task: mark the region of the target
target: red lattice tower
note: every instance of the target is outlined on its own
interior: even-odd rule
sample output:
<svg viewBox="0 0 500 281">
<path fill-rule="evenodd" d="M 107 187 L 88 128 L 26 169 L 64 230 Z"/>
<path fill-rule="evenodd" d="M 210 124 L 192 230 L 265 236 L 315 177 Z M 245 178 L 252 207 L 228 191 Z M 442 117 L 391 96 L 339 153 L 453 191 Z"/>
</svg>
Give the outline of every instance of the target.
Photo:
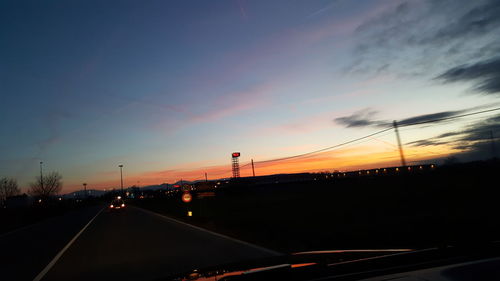
<svg viewBox="0 0 500 281">
<path fill-rule="evenodd" d="M 240 154 L 239 152 L 235 152 L 233 153 L 232 154 L 232 166 L 233 178 L 238 178 L 240 177 L 239 160 Z"/>
</svg>

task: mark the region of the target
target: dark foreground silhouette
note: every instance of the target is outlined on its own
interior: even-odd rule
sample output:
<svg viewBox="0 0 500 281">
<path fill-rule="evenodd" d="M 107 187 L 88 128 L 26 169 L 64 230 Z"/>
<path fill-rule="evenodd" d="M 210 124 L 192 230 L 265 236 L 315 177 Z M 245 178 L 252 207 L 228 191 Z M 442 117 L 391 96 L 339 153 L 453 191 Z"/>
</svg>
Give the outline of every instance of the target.
<svg viewBox="0 0 500 281">
<path fill-rule="evenodd" d="M 384 175 L 371 173 L 356 177 L 317 177 L 308 181 L 265 184 L 258 184 L 243 180 L 214 190 L 215 197 L 206 197 L 200 192 L 192 192 L 194 199 L 189 203 L 182 203 L 180 192 L 166 195 L 160 190 L 153 198 L 138 199 L 133 203 L 138 206 L 171 216 L 212 230 L 282 252 L 294 252 L 312 250 L 354 248 L 420 248 L 451 244 L 478 243 L 500 239 L 500 222 L 497 217 L 500 213 L 498 176 L 500 172 L 499 161 L 486 161 L 445 166 L 423 171 L 403 171 Z M 192 212 L 193 217 L 187 217 L 188 210 Z"/>
</svg>

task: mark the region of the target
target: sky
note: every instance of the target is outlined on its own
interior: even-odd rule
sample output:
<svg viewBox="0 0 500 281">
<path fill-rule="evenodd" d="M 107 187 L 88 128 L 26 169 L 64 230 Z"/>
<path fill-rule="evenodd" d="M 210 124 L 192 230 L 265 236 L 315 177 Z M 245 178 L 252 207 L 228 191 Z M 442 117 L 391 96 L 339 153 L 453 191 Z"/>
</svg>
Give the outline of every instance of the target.
<svg viewBox="0 0 500 281">
<path fill-rule="evenodd" d="M 80 189 L 85 181 L 90 189 L 119 188 L 119 165 L 123 164 L 125 186 L 203 179 L 205 171 L 211 179 L 231 176 L 231 152 L 241 151 L 242 176 L 251 176 L 249 161 L 254 159 L 257 174 L 350 170 L 400 164 L 395 133 L 390 131 L 341 147 L 287 160 L 266 161 L 315 151 L 353 140 L 385 128 L 396 119 L 402 126 L 400 132 L 408 163 L 430 162 L 451 157 L 466 161 L 490 156 L 491 139 L 499 138 L 500 112 L 493 111 L 467 116 L 463 115 L 500 107 L 500 2 L 493 0 L 349 1 L 345 0 L 229 1 L 146 1 L 108 0 L 62 1 L 4 0 L 0 4 L 0 175 L 16 179 L 24 192 L 39 173 L 39 162 L 43 161 L 44 172 L 57 171 L 63 175 L 63 193 Z M 404 126 L 430 120 L 438 121 L 417 126 Z"/>
</svg>

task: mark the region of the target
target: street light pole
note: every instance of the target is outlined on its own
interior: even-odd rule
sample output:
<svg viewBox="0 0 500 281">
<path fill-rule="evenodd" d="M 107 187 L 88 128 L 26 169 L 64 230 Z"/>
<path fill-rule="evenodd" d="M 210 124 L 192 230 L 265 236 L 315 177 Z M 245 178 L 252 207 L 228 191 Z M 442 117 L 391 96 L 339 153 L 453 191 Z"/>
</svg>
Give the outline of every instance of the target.
<svg viewBox="0 0 500 281">
<path fill-rule="evenodd" d="M 87 191 L 86 186 L 87 188 L 87 183 L 83 183 L 84 189 L 84 193 L 86 199 L 87 197 Z"/>
<path fill-rule="evenodd" d="M 122 171 L 123 165 L 121 164 L 118 166 L 120 167 L 121 181 L 121 193 L 123 196 L 123 175 Z"/>
<path fill-rule="evenodd" d="M 40 178 L 41 188 L 43 191 L 43 179 L 42 166 L 43 162 L 41 160 L 40 162 Z"/>
</svg>

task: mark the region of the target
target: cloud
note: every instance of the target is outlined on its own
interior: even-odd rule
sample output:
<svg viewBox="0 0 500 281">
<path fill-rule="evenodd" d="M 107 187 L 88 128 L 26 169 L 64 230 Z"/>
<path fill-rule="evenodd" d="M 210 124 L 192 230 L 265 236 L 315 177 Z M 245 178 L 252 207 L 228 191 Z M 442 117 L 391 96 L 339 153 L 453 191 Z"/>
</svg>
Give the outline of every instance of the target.
<svg viewBox="0 0 500 281">
<path fill-rule="evenodd" d="M 446 132 L 448 133 L 444 133 L 436 137 L 440 138 L 444 138 L 454 136 L 462 134 L 459 132 Z"/>
<path fill-rule="evenodd" d="M 496 57 L 496 58 L 478 62 L 473 64 L 467 64 L 451 68 L 435 78 L 444 81 L 445 83 L 460 82 L 466 82 L 470 81 L 475 82 L 474 90 L 478 92 L 489 94 L 496 94 L 500 93 L 500 57 Z"/>
<path fill-rule="evenodd" d="M 461 40 L 465 38 L 482 36 L 499 27 L 500 25 L 500 3 L 496 0 L 491 0 L 489 1 L 475 1 L 477 6 L 473 6 L 469 9 L 465 9 L 465 12 L 452 21 L 436 29 L 434 33 L 427 34 L 420 39 L 420 44 L 433 44 L 445 42 L 452 40 Z M 432 1 L 430 2 L 444 8 L 443 3 L 448 1 Z M 454 1 L 452 2 L 461 2 L 460 5 L 466 2 L 474 2 L 472 1 Z M 450 3 L 444 3 L 447 5 Z"/>
<path fill-rule="evenodd" d="M 344 126 L 348 128 L 359 127 L 384 127 L 391 126 L 392 121 L 388 120 L 381 120 L 373 118 L 378 112 L 374 110 L 368 108 L 354 113 L 348 116 L 335 118 L 334 121 L 336 123 Z M 434 122 L 443 122 L 448 118 L 460 115 L 477 108 L 477 107 L 464 110 L 450 111 L 446 111 L 428 114 L 419 115 L 400 120 L 398 120 L 398 124 L 401 126 L 413 124 L 425 123 Z"/>
<path fill-rule="evenodd" d="M 61 127 L 62 123 L 68 119 L 70 119 L 74 116 L 72 114 L 66 111 L 62 110 L 51 110 L 43 119 L 45 124 L 46 132 L 46 137 L 37 142 L 37 145 L 39 149 L 39 154 L 43 153 L 51 146 L 59 142 L 62 138 Z"/>
<path fill-rule="evenodd" d="M 440 141 L 432 139 L 427 139 L 425 140 L 420 140 L 407 143 L 405 144 L 407 145 L 419 147 L 432 146 L 434 146 L 441 145 L 449 143 L 445 141 Z"/>
<path fill-rule="evenodd" d="M 446 72 L 446 66 L 470 64 L 491 59 L 500 49 L 500 2 L 496 0 L 479 0 L 475 1 L 461 0 L 427 0 L 425 1 L 403 1 L 361 24 L 355 31 L 356 44 L 353 54 L 353 61 L 346 69 L 348 73 L 365 73 L 392 72 L 411 77 L 415 75 L 433 77 L 438 73 Z"/>
<path fill-rule="evenodd" d="M 195 123 L 202 122 L 211 122 L 245 111 L 263 106 L 270 103 L 271 97 L 274 89 L 279 86 L 279 82 L 272 82 L 254 85 L 248 89 L 240 91 L 232 91 L 220 96 L 213 100 L 207 102 L 209 108 L 207 111 L 190 115 L 190 121 Z"/>
<path fill-rule="evenodd" d="M 500 129 L 500 115 L 495 115 L 497 116 L 490 117 L 465 127 L 459 131 L 446 132 L 432 138 L 410 142 L 405 145 L 421 147 L 428 146 L 449 145 L 452 149 L 460 151 L 454 155 L 463 161 L 467 161 L 491 158 L 491 157 L 499 155 L 492 155 L 495 151 L 494 144 L 492 144 L 492 139 L 497 142 Z"/>
<path fill-rule="evenodd" d="M 342 125 L 348 128 L 359 127 L 369 127 L 374 126 L 378 127 L 384 124 L 386 125 L 390 123 L 386 121 L 374 120 L 373 118 L 378 112 L 369 108 L 367 108 L 356 112 L 348 116 L 340 117 L 334 119 L 335 123 Z"/>
<path fill-rule="evenodd" d="M 500 131 L 500 115 L 496 115 L 496 116 L 486 119 L 475 124 L 469 126 L 462 132 L 461 136 L 457 141 L 466 142 L 487 141 L 491 141 L 491 135 L 496 133 Z"/>
<path fill-rule="evenodd" d="M 436 113 L 420 115 L 408 118 L 398 121 L 399 126 L 400 125 L 407 125 L 421 123 L 436 122 L 440 122 L 445 121 L 442 119 L 444 119 L 456 116 L 463 114 L 469 110 L 459 110 L 457 111 L 445 111 Z"/>
<path fill-rule="evenodd" d="M 324 112 L 309 116 L 305 117 L 300 117 L 300 115 L 294 112 L 294 114 L 297 114 L 297 118 L 275 126 L 270 126 L 254 129 L 256 130 L 251 131 L 249 135 L 254 136 L 259 136 L 268 137 L 271 135 L 288 135 L 303 134 L 307 134 L 323 129 L 332 127 L 332 124 L 328 120 L 331 115 L 331 112 Z"/>
</svg>

